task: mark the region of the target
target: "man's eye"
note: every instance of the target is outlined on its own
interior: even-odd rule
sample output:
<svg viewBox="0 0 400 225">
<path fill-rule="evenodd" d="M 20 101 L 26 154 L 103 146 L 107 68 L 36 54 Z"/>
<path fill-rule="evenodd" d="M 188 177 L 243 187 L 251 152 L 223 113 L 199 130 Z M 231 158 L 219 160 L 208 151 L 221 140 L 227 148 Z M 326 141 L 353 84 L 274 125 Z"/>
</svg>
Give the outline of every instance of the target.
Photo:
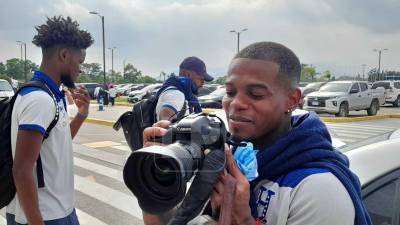
<svg viewBox="0 0 400 225">
<path fill-rule="evenodd" d="M 251 98 L 256 99 L 261 99 L 265 97 L 265 94 L 259 93 L 250 93 Z"/>
<path fill-rule="evenodd" d="M 226 94 L 226 96 L 230 97 L 234 96 L 235 93 L 232 91 L 227 91 Z"/>
</svg>

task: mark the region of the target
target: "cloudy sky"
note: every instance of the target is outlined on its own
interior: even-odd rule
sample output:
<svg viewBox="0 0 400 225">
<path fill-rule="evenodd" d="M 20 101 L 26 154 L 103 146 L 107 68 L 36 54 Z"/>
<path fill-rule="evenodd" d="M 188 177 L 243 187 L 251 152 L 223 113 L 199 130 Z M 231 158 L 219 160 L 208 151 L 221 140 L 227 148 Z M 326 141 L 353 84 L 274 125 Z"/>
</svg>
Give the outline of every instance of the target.
<svg viewBox="0 0 400 225">
<path fill-rule="evenodd" d="M 382 55 L 382 68 L 386 70 L 400 70 L 400 0 L 395 0 L 24 0 L 0 0 L 0 61 L 20 56 L 20 48 L 15 41 L 19 40 L 27 42 L 27 57 L 39 64 L 41 59 L 40 49 L 34 46 L 31 42 L 35 32 L 34 26 L 44 23 L 46 16 L 62 15 L 71 17 L 79 22 L 82 28 L 92 33 L 96 43 L 87 52 L 87 62 L 102 62 L 101 19 L 87 12 L 95 10 L 105 16 L 106 47 L 117 47 L 114 54 L 114 66 L 116 71 L 122 71 L 123 61 L 131 63 L 147 74 L 157 78 L 160 71 L 171 72 L 176 71 L 180 62 L 184 57 L 193 55 L 202 58 L 206 63 L 210 73 L 219 76 L 225 73 L 230 60 L 236 52 L 236 36 L 229 30 L 249 29 L 241 35 L 241 47 L 259 41 L 275 41 L 286 45 L 298 55 L 302 63 L 315 65 L 320 72 L 328 68 L 336 75 L 347 75 L 362 74 L 362 64 L 367 64 L 367 70 L 378 65 L 378 54 L 371 49 L 389 48 Z M 111 69 L 111 51 L 106 51 L 106 69 Z"/>
</svg>

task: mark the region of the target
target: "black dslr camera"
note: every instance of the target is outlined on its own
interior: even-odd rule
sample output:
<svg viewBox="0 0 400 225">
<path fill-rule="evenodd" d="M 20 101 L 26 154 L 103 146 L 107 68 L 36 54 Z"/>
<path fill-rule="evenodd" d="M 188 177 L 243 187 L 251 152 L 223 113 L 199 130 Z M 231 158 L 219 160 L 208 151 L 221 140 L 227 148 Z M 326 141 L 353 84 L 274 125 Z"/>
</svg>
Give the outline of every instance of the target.
<svg viewBox="0 0 400 225">
<path fill-rule="evenodd" d="M 218 117 L 214 115 L 203 113 L 190 115 L 171 125 L 166 135 L 155 140 L 166 145 L 162 146 L 154 146 L 143 148 L 133 152 L 129 158 L 124 168 L 124 182 L 137 198 L 142 209 L 147 213 L 158 214 L 170 210 L 185 198 L 186 190 L 186 184 L 196 173 L 201 175 L 202 183 L 209 183 L 211 190 L 219 174 L 225 167 L 225 163 L 224 144 L 226 143 L 228 134 L 223 121 Z M 209 154 L 205 157 L 204 150 L 211 149 Z M 213 155 L 212 157 L 208 158 L 209 155 Z"/>
</svg>

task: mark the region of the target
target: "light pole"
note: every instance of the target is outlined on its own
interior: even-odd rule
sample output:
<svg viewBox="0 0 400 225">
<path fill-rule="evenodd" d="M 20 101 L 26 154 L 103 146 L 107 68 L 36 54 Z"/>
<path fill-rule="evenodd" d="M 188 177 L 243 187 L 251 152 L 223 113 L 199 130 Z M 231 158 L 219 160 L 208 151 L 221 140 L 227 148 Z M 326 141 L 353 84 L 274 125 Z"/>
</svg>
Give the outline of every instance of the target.
<svg viewBox="0 0 400 225">
<path fill-rule="evenodd" d="M 113 48 L 109 48 L 107 49 L 111 50 L 112 60 L 112 70 L 111 79 L 113 83 L 114 81 L 114 66 L 113 68 L 114 63 L 113 62 L 114 54 L 113 54 L 115 49 L 117 48 L 115 47 L 111 47 Z"/>
<path fill-rule="evenodd" d="M 27 81 L 27 67 L 26 62 L 27 64 L 26 57 L 26 43 L 21 41 L 18 41 L 16 42 L 21 44 L 21 48 L 22 50 L 22 45 L 24 45 L 24 55 L 25 53 L 24 62 L 24 74 L 25 84 Z M 22 53 L 22 51 L 20 52 Z M 22 54 L 20 55 L 22 56 Z"/>
<path fill-rule="evenodd" d="M 88 13 L 91 13 L 89 14 L 97 15 L 101 18 L 102 24 L 102 31 L 103 47 L 103 73 L 104 85 L 105 89 L 107 87 L 106 82 L 106 73 L 105 56 L 105 38 L 104 21 L 104 16 L 100 15 L 99 13 L 95 11 L 92 11 Z"/>
<path fill-rule="evenodd" d="M 249 30 L 246 28 L 244 29 L 240 30 L 242 31 L 231 30 L 230 32 L 237 34 L 237 52 L 239 52 L 240 48 L 240 34 L 243 33 L 243 32 Z"/>
<path fill-rule="evenodd" d="M 378 75 L 377 79 L 380 79 L 380 75 L 381 59 L 381 55 L 383 51 L 387 51 L 389 49 L 384 48 L 386 49 L 373 49 L 374 52 L 378 52 L 378 72 L 377 77 Z"/>
<path fill-rule="evenodd" d="M 365 72 L 366 64 L 362 64 L 363 72 L 363 81 L 365 81 Z"/>
<path fill-rule="evenodd" d="M 124 59 L 123 62 L 123 77 L 125 81 L 125 69 L 126 63 L 126 59 Z"/>
</svg>

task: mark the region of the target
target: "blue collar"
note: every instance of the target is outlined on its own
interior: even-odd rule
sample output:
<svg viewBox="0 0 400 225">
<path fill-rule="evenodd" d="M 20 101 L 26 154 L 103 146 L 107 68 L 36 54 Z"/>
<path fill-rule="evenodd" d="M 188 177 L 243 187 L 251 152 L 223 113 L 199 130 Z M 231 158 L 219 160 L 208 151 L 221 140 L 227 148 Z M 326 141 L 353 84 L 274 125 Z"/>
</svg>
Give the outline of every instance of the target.
<svg viewBox="0 0 400 225">
<path fill-rule="evenodd" d="M 47 75 L 41 71 L 37 70 L 36 72 L 35 70 L 32 80 L 38 80 L 44 82 L 50 89 L 52 91 L 56 98 L 57 102 L 65 98 L 65 97 L 64 93 L 60 91 L 60 87 Z"/>
</svg>

